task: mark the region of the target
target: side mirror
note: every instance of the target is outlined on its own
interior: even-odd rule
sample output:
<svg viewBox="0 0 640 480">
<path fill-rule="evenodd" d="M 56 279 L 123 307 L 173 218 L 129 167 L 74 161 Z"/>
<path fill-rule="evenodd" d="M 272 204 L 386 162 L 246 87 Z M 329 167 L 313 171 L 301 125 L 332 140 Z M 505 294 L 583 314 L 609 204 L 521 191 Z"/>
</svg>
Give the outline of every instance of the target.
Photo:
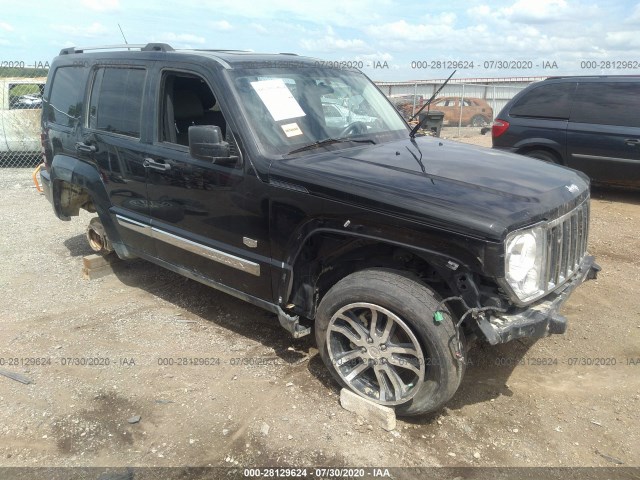
<svg viewBox="0 0 640 480">
<path fill-rule="evenodd" d="M 190 126 L 188 130 L 189 144 L 189 152 L 192 157 L 200 160 L 218 163 L 231 164 L 237 162 L 237 157 L 230 157 L 230 147 L 228 142 L 223 141 L 220 127 L 211 125 L 200 125 L 198 126 Z"/>
</svg>

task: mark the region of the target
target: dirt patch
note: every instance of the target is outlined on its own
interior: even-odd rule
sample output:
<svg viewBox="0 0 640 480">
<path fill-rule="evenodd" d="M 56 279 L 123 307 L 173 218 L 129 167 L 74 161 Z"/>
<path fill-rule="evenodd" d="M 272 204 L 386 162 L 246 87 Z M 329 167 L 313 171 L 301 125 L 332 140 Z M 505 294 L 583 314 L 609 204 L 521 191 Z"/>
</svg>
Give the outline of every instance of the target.
<svg viewBox="0 0 640 480">
<path fill-rule="evenodd" d="M 31 187 L 30 170 L 0 170 L 0 245 L 0 286 L 5 301 L 0 305 L 0 356 L 6 368 L 33 379 L 28 386 L 0 376 L 0 466 L 280 466 L 285 465 L 364 466 L 617 466 L 639 466 L 640 426 L 637 413 L 640 403 L 640 269 L 638 263 L 640 200 L 638 192 L 593 189 L 590 248 L 603 269 L 598 280 L 586 283 L 576 291 L 562 312 L 570 319 L 568 333 L 532 342 L 521 340 L 494 348 L 476 344 L 469 354 L 470 364 L 461 388 L 445 410 L 429 417 L 399 420 L 397 430 L 388 433 L 339 408 L 337 384 L 327 374 L 310 337 L 292 341 L 271 314 L 143 261 L 127 262 L 112 275 L 89 282 L 81 278 L 82 256 L 92 253 L 83 236 L 89 213 L 62 223 L 55 218 L 47 201 Z M 490 147 L 490 137 L 477 135 L 464 140 Z M 137 424 L 127 422 L 134 414 L 141 417 Z"/>
</svg>

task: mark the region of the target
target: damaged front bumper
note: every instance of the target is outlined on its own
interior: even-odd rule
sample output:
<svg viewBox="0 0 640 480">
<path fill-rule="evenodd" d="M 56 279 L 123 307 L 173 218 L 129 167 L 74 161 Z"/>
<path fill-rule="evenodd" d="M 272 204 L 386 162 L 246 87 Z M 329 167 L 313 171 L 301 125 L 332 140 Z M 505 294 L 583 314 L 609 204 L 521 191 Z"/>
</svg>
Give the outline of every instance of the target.
<svg viewBox="0 0 640 480">
<path fill-rule="evenodd" d="M 585 256 L 578 270 L 572 279 L 566 283 L 559 289 L 526 307 L 505 313 L 490 316 L 482 315 L 477 317 L 478 326 L 489 343 L 493 345 L 524 337 L 535 338 L 540 338 L 553 334 L 561 334 L 565 332 L 567 327 L 567 319 L 558 312 L 575 288 L 587 280 L 595 279 L 601 268 L 596 264 L 594 256 Z"/>
</svg>

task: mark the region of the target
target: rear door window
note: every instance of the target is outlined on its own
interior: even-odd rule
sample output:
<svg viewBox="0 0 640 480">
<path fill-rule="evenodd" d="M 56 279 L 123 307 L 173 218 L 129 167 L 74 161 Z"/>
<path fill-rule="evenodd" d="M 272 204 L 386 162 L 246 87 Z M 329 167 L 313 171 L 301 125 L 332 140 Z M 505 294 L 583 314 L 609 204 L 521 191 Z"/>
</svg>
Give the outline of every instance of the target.
<svg viewBox="0 0 640 480">
<path fill-rule="evenodd" d="M 575 91 L 576 83 L 572 82 L 565 83 L 545 84 L 532 89 L 517 101 L 511 109 L 509 113 L 513 116 L 533 117 L 555 119 L 568 119 L 571 108 L 571 95 Z"/>
<path fill-rule="evenodd" d="M 591 82 L 578 85 L 575 101 L 570 121 L 579 123 L 623 126 L 634 127 L 640 127 L 640 83 L 632 82 Z"/>
<path fill-rule="evenodd" d="M 88 128 L 139 138 L 140 134 L 141 116 L 146 71 L 141 68 L 115 68 L 107 67 L 97 69 L 94 79 L 89 106 Z"/>
</svg>

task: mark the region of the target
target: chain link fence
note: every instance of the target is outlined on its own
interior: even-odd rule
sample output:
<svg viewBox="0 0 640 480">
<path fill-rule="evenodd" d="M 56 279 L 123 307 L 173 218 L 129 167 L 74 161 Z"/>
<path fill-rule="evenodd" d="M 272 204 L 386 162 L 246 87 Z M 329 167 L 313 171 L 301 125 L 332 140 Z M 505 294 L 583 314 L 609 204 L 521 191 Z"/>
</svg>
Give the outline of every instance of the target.
<svg viewBox="0 0 640 480">
<path fill-rule="evenodd" d="M 483 82 L 466 83 L 460 82 L 450 82 L 442 89 L 428 108 L 431 112 L 438 111 L 444 114 L 443 123 L 444 127 L 457 127 L 459 136 L 461 128 L 468 127 L 480 128 L 490 125 L 496 116 L 509 100 L 533 81 L 540 80 L 540 78 L 530 77 L 531 78 L 487 80 Z M 378 82 L 379 87 L 407 120 L 411 119 L 439 88 L 443 82 L 437 80 L 421 82 Z"/>
<path fill-rule="evenodd" d="M 0 67 L 0 167 L 34 167 L 42 161 L 40 137 L 40 123 L 42 108 L 42 96 L 48 70 L 44 68 L 28 68 L 23 66 L 21 62 L 4 62 Z"/>
</svg>

